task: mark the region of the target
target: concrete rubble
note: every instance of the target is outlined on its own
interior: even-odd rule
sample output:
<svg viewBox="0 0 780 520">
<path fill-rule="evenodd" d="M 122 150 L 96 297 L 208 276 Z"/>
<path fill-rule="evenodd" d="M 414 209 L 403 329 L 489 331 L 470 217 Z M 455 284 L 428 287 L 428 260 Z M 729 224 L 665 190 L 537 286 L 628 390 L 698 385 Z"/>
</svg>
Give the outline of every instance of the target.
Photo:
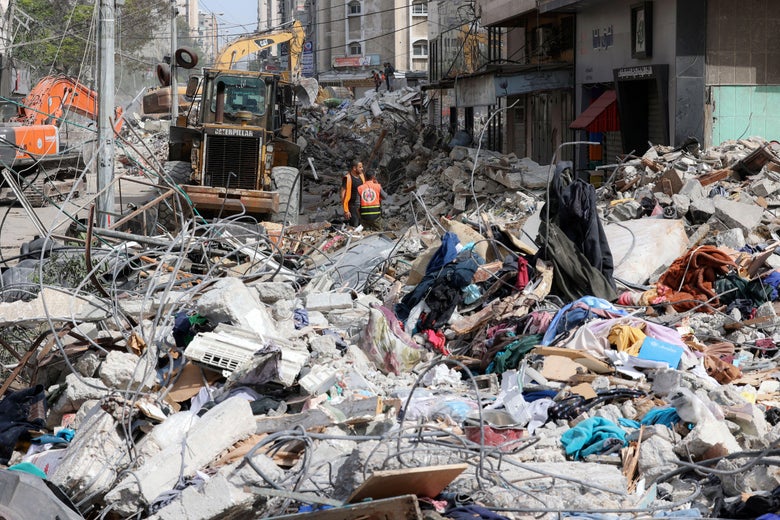
<svg viewBox="0 0 780 520">
<path fill-rule="evenodd" d="M 567 163 L 548 165 L 459 143 L 420 123 L 421 92 L 407 88 L 302 111 L 300 143 L 317 170 L 306 175 L 304 206 L 298 227 L 225 218 L 156 235 L 134 231 L 135 242 L 103 237 L 81 283 L 55 286 L 21 269 L 6 276 L 0 305 L 6 373 L 2 394 L 2 462 L 7 468 L 35 473 L 59 490 L 73 512 L 88 518 L 316 518 L 329 512 L 339 518 L 452 518 L 459 511 L 489 511 L 501 518 L 669 516 L 747 518 L 777 512 L 780 477 L 773 457 L 780 434 L 780 377 L 777 369 L 780 220 L 780 149 L 758 137 L 723 143 L 709 149 L 655 146 L 641 157 L 628 157 L 589 179 L 575 178 Z M 355 156 L 376 170 L 390 196 L 385 205 L 386 231 L 376 234 L 346 227 L 339 209 L 339 181 Z M 134 134 L 161 158 L 164 142 L 151 124 Z M 42 269 L 59 255 L 56 248 L 40 251 L 29 269 Z M 571 200 L 593 204 L 583 213 L 570 207 Z"/>
</svg>

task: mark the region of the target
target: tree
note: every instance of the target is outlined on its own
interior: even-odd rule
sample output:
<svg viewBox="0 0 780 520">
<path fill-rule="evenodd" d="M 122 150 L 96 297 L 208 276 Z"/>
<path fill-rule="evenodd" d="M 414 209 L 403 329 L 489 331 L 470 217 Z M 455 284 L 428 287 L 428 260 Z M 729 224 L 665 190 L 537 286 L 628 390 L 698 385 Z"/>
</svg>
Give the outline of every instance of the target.
<svg viewBox="0 0 780 520">
<path fill-rule="evenodd" d="M 98 13 L 95 0 L 17 0 L 16 5 L 32 19 L 28 25 L 15 27 L 16 36 L 13 45 L 13 56 L 16 62 L 30 67 L 34 79 L 53 72 L 59 72 L 76 76 L 91 75 L 95 60 Z M 164 32 L 170 9 L 170 0 L 127 0 L 121 8 L 116 9 L 116 25 L 115 30 L 118 43 L 117 52 L 132 57 L 142 58 L 142 49 L 158 35 Z M 140 69 L 150 66 L 140 58 L 137 65 Z"/>
</svg>

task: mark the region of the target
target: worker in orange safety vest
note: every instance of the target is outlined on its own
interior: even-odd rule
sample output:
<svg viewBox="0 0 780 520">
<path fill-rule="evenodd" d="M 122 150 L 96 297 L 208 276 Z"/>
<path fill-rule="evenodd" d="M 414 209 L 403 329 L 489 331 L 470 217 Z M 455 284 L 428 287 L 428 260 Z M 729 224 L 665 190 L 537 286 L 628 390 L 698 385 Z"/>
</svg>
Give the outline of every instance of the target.
<svg viewBox="0 0 780 520">
<path fill-rule="evenodd" d="M 381 204 L 382 198 L 387 196 L 383 189 L 376 179 L 376 175 L 373 171 L 368 173 L 365 181 L 358 189 L 360 201 L 360 219 L 364 229 L 369 230 L 381 231 L 383 227 Z"/>
<path fill-rule="evenodd" d="M 342 180 L 341 193 L 342 208 L 349 225 L 356 227 L 360 224 L 360 203 L 358 189 L 365 181 L 364 170 L 362 161 L 356 159 L 353 163 L 350 171 L 344 175 Z"/>
</svg>

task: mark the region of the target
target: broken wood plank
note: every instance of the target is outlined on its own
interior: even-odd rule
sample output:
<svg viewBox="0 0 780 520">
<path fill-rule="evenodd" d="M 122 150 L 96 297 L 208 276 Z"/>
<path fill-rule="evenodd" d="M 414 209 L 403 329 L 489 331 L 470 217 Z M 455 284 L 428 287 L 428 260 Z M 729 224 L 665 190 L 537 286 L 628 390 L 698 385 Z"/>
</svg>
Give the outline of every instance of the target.
<svg viewBox="0 0 780 520">
<path fill-rule="evenodd" d="M 758 318 L 750 319 L 728 324 L 724 324 L 723 328 L 728 331 L 732 331 L 737 330 L 745 326 L 760 326 L 762 325 L 773 326 L 777 317 L 771 316 L 764 316 Z"/>
<path fill-rule="evenodd" d="M 351 503 L 358 502 L 368 498 L 379 499 L 409 494 L 413 494 L 423 497 L 434 497 L 441 493 L 445 488 L 467 468 L 468 464 L 445 465 L 382 471 L 375 472 L 362 484 L 354 491 L 346 502 Z"/>
<path fill-rule="evenodd" d="M 706 186 L 715 182 L 726 179 L 728 177 L 733 173 L 733 169 L 727 168 L 726 169 L 716 170 L 712 172 L 702 175 L 697 178 L 702 186 Z"/>
</svg>

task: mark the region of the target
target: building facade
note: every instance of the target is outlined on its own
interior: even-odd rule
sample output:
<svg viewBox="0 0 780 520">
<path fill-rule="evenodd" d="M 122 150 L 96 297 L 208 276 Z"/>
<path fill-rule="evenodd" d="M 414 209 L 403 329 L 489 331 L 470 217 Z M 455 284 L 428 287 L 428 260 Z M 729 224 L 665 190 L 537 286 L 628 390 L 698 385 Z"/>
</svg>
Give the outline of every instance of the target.
<svg viewBox="0 0 780 520">
<path fill-rule="evenodd" d="M 353 87 L 358 92 L 374 86 L 371 77 L 372 70 L 380 70 L 386 62 L 391 63 L 396 71 L 394 84 L 400 86 L 427 75 L 428 65 L 428 2 L 423 0 L 352 0 L 343 2 L 314 2 L 312 24 L 316 29 L 312 31 L 317 77 L 322 85 Z"/>
<path fill-rule="evenodd" d="M 678 146 L 692 136 L 705 146 L 752 135 L 775 139 L 780 131 L 780 120 L 775 113 L 780 102 L 780 49 L 780 15 L 768 0 L 737 2 L 726 0 L 535 0 L 477 0 L 482 24 L 505 32 L 499 62 L 504 69 L 494 75 L 497 97 L 505 99 L 508 107 L 504 142 L 505 150 L 542 160 L 551 148 L 575 139 L 599 142 L 601 146 L 578 150 L 577 159 L 579 169 L 614 162 L 620 154 L 642 154 L 653 144 Z M 518 81 L 527 92 L 509 92 Z M 513 66 L 533 66 L 534 70 L 509 70 Z M 570 70 L 571 80 L 563 77 Z"/>
</svg>

